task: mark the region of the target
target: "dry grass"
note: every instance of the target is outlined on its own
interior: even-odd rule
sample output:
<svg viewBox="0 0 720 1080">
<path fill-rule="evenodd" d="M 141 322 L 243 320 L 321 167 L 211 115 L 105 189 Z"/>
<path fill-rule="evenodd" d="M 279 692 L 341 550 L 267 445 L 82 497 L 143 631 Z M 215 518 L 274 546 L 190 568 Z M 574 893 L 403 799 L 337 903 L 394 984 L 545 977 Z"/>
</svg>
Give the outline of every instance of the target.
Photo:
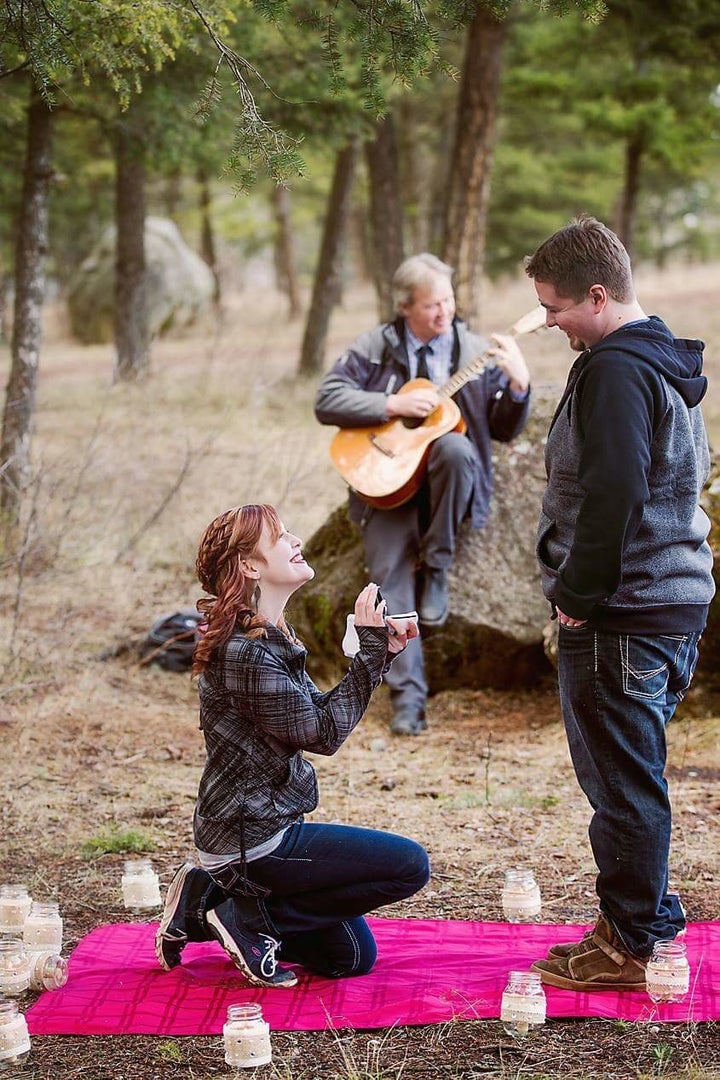
<svg viewBox="0 0 720 1080">
<path fill-rule="evenodd" d="M 2 584 L 0 728 L 3 734 L 3 878 L 24 879 L 36 894 L 56 894 L 62 902 L 69 947 L 95 924 L 127 918 L 118 893 L 121 853 L 83 859 L 82 843 L 111 828 L 143 830 L 156 845 L 153 857 L 165 883 L 191 848 L 190 816 L 202 759 L 193 690 L 187 678 L 137 666 L 131 654 L 100 661 L 102 650 L 145 632 L 157 614 L 196 600 L 192 567 L 197 536 L 214 514 L 240 501 L 271 500 L 300 535 L 308 536 L 345 496 L 326 456 L 330 432 L 314 423 L 311 406 L 315 387 L 294 380 L 301 327 L 286 325 L 283 304 L 276 296 L 247 294 L 234 298 L 220 327 L 207 326 L 192 339 L 162 342 L 154 351 L 154 375 L 145 386 L 111 386 L 112 351 L 67 344 L 56 312 L 48 320 L 40 383 L 32 524 L 23 562 L 6 561 Z M 594 915 L 594 870 L 585 835 L 588 812 L 571 773 L 552 685 L 529 695 L 478 691 L 440 694 L 431 700 L 429 734 L 418 740 L 388 738 L 389 703 L 379 692 L 360 728 L 335 758 L 319 761 L 322 801 L 316 816 L 396 829 L 423 840 L 432 854 L 434 878 L 422 895 L 391 913 L 433 917 L 497 918 L 502 870 L 508 861 L 533 864 L 542 887 L 548 921 L 586 921 Z M 276 1033 L 274 1076 L 283 1080 L 561 1077 L 720 1078 L 720 1035 L 717 1025 L 630 1025 L 585 1021 L 553 1023 L 528 1046 L 509 1044 L 496 1023 L 465 1023 L 367 1033 Z M 717 918 L 719 723 L 714 702 L 696 693 L 671 729 L 671 778 L 676 816 L 673 873 L 692 919 Z M 26 1080 L 203 1078 L 226 1073 L 217 1039 L 72 1039 L 38 1038 L 22 1075 Z M 663 278 L 641 277 L 641 298 L 681 332 L 706 337 L 711 379 L 720 357 L 720 317 L 716 302 L 720 268 L 688 268 Z M 536 382 L 560 382 L 571 359 L 561 338 L 543 333 L 525 342 Z M 507 326 L 534 302 L 526 281 L 486 292 L 486 330 Z M 374 321 L 372 296 L 361 289 L 333 320 L 329 356 Z M 720 397 L 712 384 L 706 416 L 720 436 Z"/>
</svg>

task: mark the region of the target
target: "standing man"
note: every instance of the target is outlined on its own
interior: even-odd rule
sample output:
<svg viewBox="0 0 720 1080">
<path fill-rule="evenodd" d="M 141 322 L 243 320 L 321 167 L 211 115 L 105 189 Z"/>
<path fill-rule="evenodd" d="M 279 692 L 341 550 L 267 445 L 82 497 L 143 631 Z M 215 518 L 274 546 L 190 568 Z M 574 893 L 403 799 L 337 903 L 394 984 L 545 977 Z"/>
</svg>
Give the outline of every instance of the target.
<svg viewBox="0 0 720 1080">
<path fill-rule="evenodd" d="M 567 989 L 631 988 L 644 985 L 646 963 L 656 941 L 674 939 L 686 926 L 678 895 L 667 891 L 671 812 L 665 777 L 667 724 L 690 683 L 697 659 L 697 647 L 714 591 L 708 520 L 698 501 L 710 465 L 707 440 L 699 405 L 705 393 L 701 341 L 677 339 L 657 316 L 646 316 L 635 295 L 629 257 L 617 236 L 597 220 L 584 216 L 550 236 L 525 263 L 550 326 L 557 326 L 581 355 L 576 359 L 551 425 L 546 448 L 547 488 L 542 505 L 537 546 L 545 593 L 559 622 L 558 670 L 561 707 L 576 776 L 593 809 L 589 835 L 596 864 L 600 914 L 596 926 L 580 943 L 551 947 L 547 959 L 533 964 L 545 983 Z"/>
<path fill-rule="evenodd" d="M 529 372 L 513 337 L 494 335 L 492 349 L 456 317 L 451 268 L 427 252 L 405 260 L 394 274 L 393 287 L 397 318 L 362 335 L 335 364 L 318 389 L 315 411 L 319 422 L 344 428 L 370 426 L 399 417 L 422 421 L 441 401 L 436 389 L 430 387 L 397 393 L 405 382 L 421 376 L 441 387 L 456 371 L 487 352 L 496 360 L 457 394 L 456 400 L 467 426 L 467 433 L 450 432 L 431 443 L 425 482 L 419 494 L 401 506 L 385 510 L 371 508 L 357 493 L 350 491 L 349 516 L 362 529 L 369 573 L 380 585 L 390 613 L 418 609 L 421 626 L 441 627 L 448 615 L 448 570 L 453 560 L 457 530 L 467 515 L 476 529 L 487 522 L 492 491 L 492 440 L 509 441 L 523 429 L 529 412 Z M 419 735 L 426 727 L 427 686 L 420 639 L 414 639 L 386 675 L 394 711 L 390 730 L 397 735 Z"/>
</svg>

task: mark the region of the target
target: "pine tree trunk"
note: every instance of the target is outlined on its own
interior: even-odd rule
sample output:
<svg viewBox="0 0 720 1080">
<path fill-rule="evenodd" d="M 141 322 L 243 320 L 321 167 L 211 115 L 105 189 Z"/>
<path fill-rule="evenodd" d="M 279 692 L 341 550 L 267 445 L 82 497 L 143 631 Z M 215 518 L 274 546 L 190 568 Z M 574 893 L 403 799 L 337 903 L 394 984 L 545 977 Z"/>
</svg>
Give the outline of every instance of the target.
<svg viewBox="0 0 720 1080">
<path fill-rule="evenodd" d="M 643 132 L 636 132 L 627 142 L 625 148 L 625 161 L 623 191 L 621 195 L 616 226 L 616 232 L 631 257 L 633 252 L 640 184 L 641 163 L 645 150 L 645 140 Z"/>
<path fill-rule="evenodd" d="M 212 272 L 214 280 L 213 302 L 219 304 L 221 297 L 221 285 L 218 271 L 214 232 L 210 210 L 211 206 L 211 192 L 207 172 L 201 166 L 197 173 L 201 219 L 201 235 L 200 240 L 201 256 Z"/>
<path fill-rule="evenodd" d="M 276 227 L 275 240 L 275 262 L 277 269 L 279 285 L 289 298 L 289 320 L 298 319 L 302 312 L 297 266 L 294 233 L 291 212 L 291 199 L 289 190 L 282 185 L 275 185 L 272 196 L 272 204 Z"/>
<path fill-rule="evenodd" d="M 412 95 L 403 95 L 394 107 L 398 120 L 398 146 L 401 172 L 403 177 L 403 198 L 405 229 L 410 252 L 417 253 L 428 250 L 429 245 L 427 193 L 429 189 L 429 176 L 428 149 L 420 137 L 416 115 L 416 105 Z"/>
<path fill-rule="evenodd" d="M 41 331 L 41 318 L 45 292 L 45 258 L 48 246 L 49 193 L 52 176 L 51 160 L 52 144 L 52 115 L 37 89 L 32 88 L 28 110 L 27 142 L 16 248 L 14 319 L 11 346 L 11 362 L 0 442 L 0 510 L 5 524 L 12 530 L 18 523 L 24 494 L 29 478 L 31 441 L 34 424 Z"/>
<path fill-rule="evenodd" d="M 493 158 L 502 52 L 507 30 L 507 24 L 499 20 L 480 2 L 468 30 L 458 105 L 455 141 L 450 163 L 444 250 L 444 259 L 456 268 L 456 294 L 458 310 L 468 320 L 476 319 L 480 308 L 480 290 L 484 261 L 486 226 Z"/>
<path fill-rule="evenodd" d="M 315 376 L 322 372 L 324 365 L 324 352 L 331 313 L 340 296 L 343 247 L 350 209 L 352 188 L 358 152 L 357 140 L 352 139 L 337 155 L 318 264 L 315 276 L 312 300 L 306 324 L 298 373 L 304 376 Z"/>
<path fill-rule="evenodd" d="M 116 138 L 116 243 L 115 318 L 116 365 L 114 375 L 115 381 L 129 381 L 145 377 L 149 369 L 150 337 L 147 304 L 147 274 L 144 233 L 146 209 L 144 149 L 141 140 L 131 131 L 124 118 L 119 125 Z"/>
<path fill-rule="evenodd" d="M 176 220 L 182 196 L 182 188 L 183 176 L 180 170 L 176 168 L 167 179 L 164 188 L 163 194 L 165 206 L 165 215 L 172 220 Z"/>
<path fill-rule="evenodd" d="M 370 235 L 370 229 L 368 209 L 364 202 L 354 198 L 348 221 L 348 240 L 346 245 L 350 262 L 353 269 L 353 279 L 361 284 L 375 285 L 372 267 L 374 256 Z"/>
<path fill-rule="evenodd" d="M 376 136 L 374 140 L 365 144 L 365 153 L 368 170 L 370 195 L 370 213 L 373 259 L 371 264 L 378 298 L 379 318 L 381 322 L 392 318 L 394 311 L 392 292 L 392 276 L 404 257 L 403 212 L 400 190 L 398 159 L 398 151 L 393 120 L 389 116 L 376 124 Z"/>
<path fill-rule="evenodd" d="M 0 254 L 0 343 L 5 343 L 9 341 L 9 332 L 8 303 L 10 294 L 11 284 L 10 276 L 2 260 L 2 256 Z"/>
</svg>

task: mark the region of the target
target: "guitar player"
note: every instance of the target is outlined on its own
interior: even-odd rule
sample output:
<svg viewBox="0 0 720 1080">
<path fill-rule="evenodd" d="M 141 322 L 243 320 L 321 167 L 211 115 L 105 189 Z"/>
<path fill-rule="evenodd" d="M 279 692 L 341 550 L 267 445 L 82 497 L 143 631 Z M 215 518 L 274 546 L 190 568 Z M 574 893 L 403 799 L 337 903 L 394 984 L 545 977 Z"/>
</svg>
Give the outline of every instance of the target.
<svg viewBox="0 0 720 1080">
<path fill-rule="evenodd" d="M 381 587 L 389 613 L 418 609 L 421 627 L 442 627 L 448 615 L 448 571 L 453 559 L 457 529 L 466 517 L 479 529 L 487 522 L 493 485 L 492 440 L 510 441 L 522 431 L 528 418 L 530 393 L 528 368 L 516 342 L 510 335 L 493 335 L 490 342 L 470 332 L 456 315 L 451 266 L 426 252 L 405 259 L 392 278 L 396 319 L 361 335 L 338 360 L 323 379 L 316 398 L 315 413 L 321 423 L 346 428 L 369 426 L 402 417 L 410 424 L 421 422 L 440 404 L 437 387 L 484 353 L 490 364 L 460 390 L 456 398 L 467 432 L 451 431 L 431 443 L 424 480 L 417 494 L 404 504 L 387 510 L 370 506 L 351 488 L 349 496 L 349 516 L 362 530 L 369 574 Z M 391 731 L 398 735 L 420 735 L 426 728 L 427 687 L 421 641 L 417 637 L 400 656 L 386 675 L 393 708 Z M 406 382 L 420 377 L 434 383 L 398 393 Z"/>
</svg>

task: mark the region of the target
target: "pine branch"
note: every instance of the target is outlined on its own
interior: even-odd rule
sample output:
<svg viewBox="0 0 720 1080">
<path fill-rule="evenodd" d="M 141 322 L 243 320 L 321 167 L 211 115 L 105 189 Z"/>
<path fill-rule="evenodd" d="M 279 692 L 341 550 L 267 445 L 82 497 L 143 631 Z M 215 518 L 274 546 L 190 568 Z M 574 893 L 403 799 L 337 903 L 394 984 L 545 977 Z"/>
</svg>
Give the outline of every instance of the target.
<svg viewBox="0 0 720 1080">
<path fill-rule="evenodd" d="M 278 97 L 253 65 L 224 42 L 194 0 L 188 1 L 202 23 L 218 52 L 219 58 L 213 76 L 201 96 L 195 116 L 203 122 L 220 96 L 219 70 L 224 65 L 229 68 L 235 88 L 241 103 L 241 120 L 237 125 L 233 151 L 228 162 L 228 169 L 236 175 L 239 191 L 244 192 L 250 187 L 256 176 L 255 162 L 262 161 L 276 182 L 286 179 L 289 173 L 302 174 L 305 165 L 297 150 L 299 140 L 291 139 L 282 131 L 272 126 L 261 114 L 248 81 L 248 76 L 254 77 L 269 94 Z"/>
</svg>

